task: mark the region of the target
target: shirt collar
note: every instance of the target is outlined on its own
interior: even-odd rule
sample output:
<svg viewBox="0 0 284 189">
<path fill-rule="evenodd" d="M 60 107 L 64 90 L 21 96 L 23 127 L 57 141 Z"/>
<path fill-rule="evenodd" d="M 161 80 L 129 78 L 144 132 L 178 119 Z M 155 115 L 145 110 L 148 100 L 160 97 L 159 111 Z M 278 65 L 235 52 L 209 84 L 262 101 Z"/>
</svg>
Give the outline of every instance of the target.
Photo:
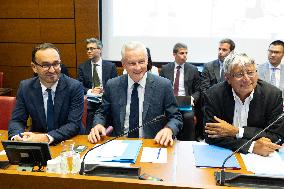
<svg viewBox="0 0 284 189">
<path fill-rule="evenodd" d="M 269 68 L 270 70 L 274 68 L 275 70 L 275 68 L 279 70 L 281 69 L 281 64 L 280 64 L 276 67 L 274 67 L 270 62 L 269 64 Z"/>
<path fill-rule="evenodd" d="M 234 90 L 232 87 L 233 96 L 235 101 L 238 101 L 242 103 L 241 99 L 239 97 L 239 95 L 238 97 Z M 254 89 L 250 94 L 245 100 L 246 101 L 251 101 L 253 99 Z"/>
<path fill-rule="evenodd" d="M 60 80 L 57 80 L 56 83 L 51 86 L 51 90 L 55 93 L 57 85 L 58 85 L 58 81 Z M 45 86 L 40 82 L 42 90 L 42 93 L 43 95 L 46 91 L 47 87 Z"/>
<path fill-rule="evenodd" d="M 97 64 L 95 65 L 102 66 L 102 58 L 101 58 L 96 62 L 91 61 L 92 65 Z"/>
<path fill-rule="evenodd" d="M 223 69 L 223 62 L 222 61 L 218 59 L 218 61 L 221 69 L 222 67 Z"/>
<path fill-rule="evenodd" d="M 145 88 L 147 76 L 147 72 L 146 72 L 143 77 L 138 83 L 141 87 Z M 130 78 L 129 73 L 128 76 L 128 86 L 132 88 L 132 87 L 135 82 Z"/>
<path fill-rule="evenodd" d="M 184 63 L 181 65 L 180 65 L 175 62 L 175 69 L 177 69 L 177 66 L 181 66 L 181 69 L 184 69 L 184 64 L 186 63 Z"/>
</svg>

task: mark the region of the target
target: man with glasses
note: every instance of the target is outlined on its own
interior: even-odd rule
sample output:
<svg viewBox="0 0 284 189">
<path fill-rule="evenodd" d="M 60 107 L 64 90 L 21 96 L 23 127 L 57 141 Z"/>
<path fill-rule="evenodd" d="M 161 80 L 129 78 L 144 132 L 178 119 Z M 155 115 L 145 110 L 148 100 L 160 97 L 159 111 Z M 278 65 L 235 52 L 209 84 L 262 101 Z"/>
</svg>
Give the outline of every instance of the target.
<svg viewBox="0 0 284 189">
<path fill-rule="evenodd" d="M 38 76 L 33 78 L 21 81 L 17 94 L 17 100 L 8 129 L 10 139 L 17 141 L 26 141 L 55 143 L 71 138 L 79 133 L 82 126 L 82 117 L 84 106 L 84 92 L 81 83 L 61 73 L 61 61 L 59 51 L 52 43 L 43 43 L 33 49 L 31 66 L 34 72 L 38 74 Z M 29 132 L 26 132 L 27 126 L 27 120 L 30 115 L 32 122 Z"/>
<path fill-rule="evenodd" d="M 282 59 L 284 55 L 284 42 L 280 40 L 277 40 L 272 42 L 269 46 L 268 53 L 268 62 L 265 63 L 260 65 L 259 66 L 258 68 L 259 78 L 281 89 L 284 96 L 284 67 L 281 63 Z"/>
<path fill-rule="evenodd" d="M 101 41 L 95 38 L 89 38 L 85 40 L 87 44 L 86 49 L 87 55 L 89 59 L 80 65 L 78 69 L 78 80 L 83 83 L 84 89 L 84 94 L 91 95 L 89 96 L 96 95 L 101 95 L 103 92 L 103 88 L 106 84 L 108 80 L 112 78 L 117 77 L 117 70 L 115 64 L 108 61 L 102 60 L 101 56 L 102 52 L 103 45 L 102 45 Z M 86 133 L 89 133 L 93 125 L 93 120 L 94 114 L 100 105 L 100 103 L 88 102 L 87 115 L 87 126 Z"/>
<path fill-rule="evenodd" d="M 255 62 L 245 54 L 232 54 L 227 56 L 224 62 L 224 69 L 226 81 L 215 85 L 208 89 L 205 95 L 205 139 L 207 143 L 235 150 L 237 149 L 278 118 L 282 113 L 282 103 L 283 101 L 281 91 L 277 88 L 263 81 L 258 79 Z M 282 146 L 274 143 L 279 141 L 281 145 L 284 140 L 283 117 L 267 130 L 260 135 L 252 142 L 250 142 L 239 151 L 242 153 L 255 153 L 263 156 L 267 156 Z"/>
</svg>

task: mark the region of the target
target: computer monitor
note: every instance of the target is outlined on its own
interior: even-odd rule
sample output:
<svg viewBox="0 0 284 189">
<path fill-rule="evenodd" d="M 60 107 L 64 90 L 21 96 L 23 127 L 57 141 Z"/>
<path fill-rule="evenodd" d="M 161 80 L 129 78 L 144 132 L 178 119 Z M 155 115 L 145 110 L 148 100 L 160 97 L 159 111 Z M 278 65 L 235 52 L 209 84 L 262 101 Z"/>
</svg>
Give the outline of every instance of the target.
<svg viewBox="0 0 284 189">
<path fill-rule="evenodd" d="M 22 142 L 10 141 L 6 140 L 8 141 L 2 141 L 2 143 L 10 164 L 14 164 L 24 166 L 36 166 L 40 167 L 45 166 L 47 165 L 47 161 L 51 159 L 51 156 L 48 143 L 36 142 Z"/>
</svg>

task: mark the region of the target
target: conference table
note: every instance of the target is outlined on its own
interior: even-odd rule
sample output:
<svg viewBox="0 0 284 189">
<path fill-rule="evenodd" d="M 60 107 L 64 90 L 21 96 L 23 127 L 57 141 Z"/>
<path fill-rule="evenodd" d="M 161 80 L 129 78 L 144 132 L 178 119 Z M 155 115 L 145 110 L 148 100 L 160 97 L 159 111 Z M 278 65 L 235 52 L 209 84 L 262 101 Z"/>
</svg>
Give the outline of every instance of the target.
<svg viewBox="0 0 284 189">
<path fill-rule="evenodd" d="M 47 189 L 59 188 L 66 189 L 73 188 L 77 189 L 96 188 L 109 188 L 113 189 L 117 188 L 124 189 L 139 189 L 152 188 L 150 189 L 177 188 L 228 188 L 225 186 L 216 186 L 214 178 L 214 171 L 219 170 L 214 168 L 196 168 L 194 164 L 194 159 L 192 151 L 191 143 L 187 141 L 175 141 L 175 144 L 171 147 L 167 147 L 167 163 L 163 164 L 155 163 L 141 163 L 140 160 L 142 152 L 141 149 L 136 162 L 133 166 L 137 166 L 141 167 L 141 173 L 145 173 L 163 179 L 163 181 L 149 181 L 130 178 L 120 178 L 97 176 L 90 176 L 75 174 L 57 174 L 42 172 L 31 172 L 17 171 L 17 165 L 12 165 L 5 169 L 0 169 L 0 189 L 11 188 L 32 189 L 36 188 Z M 86 135 L 80 135 L 73 138 L 76 143 L 88 146 L 88 150 L 95 145 L 88 142 Z M 50 150 L 53 158 L 57 157 L 61 153 L 61 148 L 60 144 L 56 146 L 50 146 Z M 153 139 L 142 139 L 143 143 L 142 147 L 160 147 L 159 145 L 154 143 Z M 236 155 L 241 167 L 241 170 L 228 170 L 231 172 L 235 172 L 248 173 L 245 168 L 244 164 L 239 154 Z M 0 130 L 0 140 L 7 140 L 7 131 Z M 0 160 L 7 160 L 6 155 L 1 155 Z M 3 150 L 2 144 L 0 144 L 0 151 Z M 84 152 L 80 154 L 83 155 Z"/>
</svg>

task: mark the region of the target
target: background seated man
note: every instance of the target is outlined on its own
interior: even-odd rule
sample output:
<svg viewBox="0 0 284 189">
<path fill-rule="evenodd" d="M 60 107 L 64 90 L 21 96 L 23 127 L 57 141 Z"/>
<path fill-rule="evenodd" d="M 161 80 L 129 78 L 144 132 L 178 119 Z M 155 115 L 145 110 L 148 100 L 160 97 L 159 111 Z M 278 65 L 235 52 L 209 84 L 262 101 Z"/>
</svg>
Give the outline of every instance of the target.
<svg viewBox="0 0 284 189">
<path fill-rule="evenodd" d="M 152 120 L 158 116 L 163 115 L 167 116 L 167 123 L 157 122 L 139 129 L 135 132 L 129 133 L 128 137 L 139 138 L 153 138 L 158 143 L 165 146 L 169 145 L 173 145 L 173 136 L 176 136 L 182 127 L 182 117 L 178 110 L 171 84 L 169 80 L 152 74 L 147 71 L 147 53 L 145 45 L 139 42 L 130 42 L 123 45 L 121 53 L 122 55 L 122 64 L 128 73 L 110 80 L 106 83 L 102 105 L 96 113 L 94 119 L 94 125 L 87 139 L 92 143 L 97 143 L 101 138 L 100 134 L 104 136 L 106 123 L 111 118 L 115 136 L 119 135 L 127 131 L 135 128 Z"/>
<path fill-rule="evenodd" d="M 44 43 L 35 48 L 32 53 L 32 60 L 31 65 L 34 72 L 38 74 L 38 76 L 27 80 L 21 81 L 17 94 L 17 100 L 8 129 L 10 139 L 18 141 L 31 141 L 38 142 L 59 143 L 60 141 L 68 139 L 78 134 L 82 125 L 82 117 L 84 106 L 84 94 L 83 87 L 80 82 L 69 77 L 61 73 L 59 50 L 52 44 L 48 43 Z M 32 121 L 30 132 L 25 132 L 27 121 L 30 114 Z"/>
<path fill-rule="evenodd" d="M 225 76 L 227 81 L 217 84 L 207 90 L 205 97 L 205 121 L 206 123 L 205 130 L 206 135 L 205 139 L 207 143 L 235 150 L 237 149 L 261 131 L 280 116 L 283 112 L 282 103 L 283 101 L 281 91 L 277 88 L 263 81 L 258 79 L 255 62 L 245 54 L 236 54 L 227 56 L 224 62 L 224 66 Z M 280 140 L 282 144 L 284 139 L 284 119 L 282 118 L 267 130 L 260 135 L 253 141 L 240 150 L 241 153 L 255 153 L 263 156 L 267 156 L 271 153 L 280 148 L 280 146 L 273 143 Z"/>
</svg>

